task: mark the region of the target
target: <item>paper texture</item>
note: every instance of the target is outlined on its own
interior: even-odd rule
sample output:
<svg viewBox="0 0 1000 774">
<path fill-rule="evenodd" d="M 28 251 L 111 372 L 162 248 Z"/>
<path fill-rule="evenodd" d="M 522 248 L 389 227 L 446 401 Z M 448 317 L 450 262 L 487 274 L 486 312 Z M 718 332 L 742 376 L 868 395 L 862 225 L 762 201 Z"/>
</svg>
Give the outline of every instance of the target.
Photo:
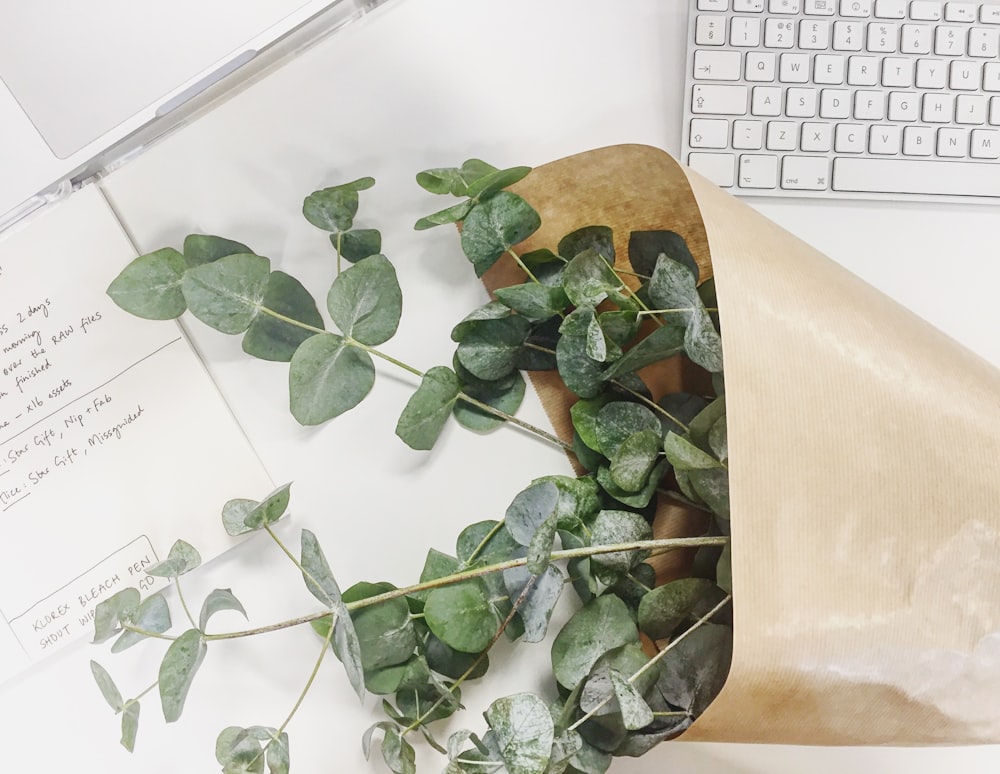
<svg viewBox="0 0 1000 774">
<path fill-rule="evenodd" d="M 118 309 L 105 294 L 106 286 L 135 254 L 96 187 L 86 188 L 0 243 L 0 613 L 0 681 L 74 641 L 92 636 L 95 605 L 128 585 L 155 591 L 164 581 L 146 576 L 142 570 L 163 556 L 180 536 L 197 546 L 207 560 L 230 544 L 218 518 L 225 500 L 235 496 L 262 497 L 269 491 L 269 479 L 202 365 L 176 324 L 139 320 Z"/>
<path fill-rule="evenodd" d="M 524 248 L 554 245 L 564 233 L 589 224 L 614 227 L 618 260 L 624 266 L 629 230 L 668 229 L 682 233 L 706 276 L 716 277 L 724 347 L 731 482 L 735 645 L 732 671 L 721 694 L 683 739 L 808 744 L 959 744 L 1000 741 L 1000 374 L 986 363 L 782 229 L 653 147 L 621 146 L 589 152 L 538 168 L 515 188 L 539 210 L 544 224 Z M 537 383 L 558 432 L 568 433 L 569 394 L 557 393 L 544 375 Z M 662 509 L 657 524 L 660 535 L 684 530 L 687 519 L 676 509 Z M 669 371 L 658 378 L 676 381 L 686 375 Z M 500 280 L 500 269 L 485 278 L 490 286 Z"/>
</svg>

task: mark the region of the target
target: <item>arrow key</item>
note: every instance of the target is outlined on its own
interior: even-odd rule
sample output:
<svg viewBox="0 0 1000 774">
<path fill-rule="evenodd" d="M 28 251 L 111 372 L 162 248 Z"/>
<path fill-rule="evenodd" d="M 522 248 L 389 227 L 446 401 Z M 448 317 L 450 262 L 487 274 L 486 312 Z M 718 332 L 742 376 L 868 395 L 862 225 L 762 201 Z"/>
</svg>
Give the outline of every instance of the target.
<svg viewBox="0 0 1000 774">
<path fill-rule="evenodd" d="M 742 54 L 738 51 L 730 51 L 708 50 L 699 49 L 694 52 L 694 72 L 693 76 L 695 80 L 736 81 L 741 78 L 741 62 Z"/>
<path fill-rule="evenodd" d="M 689 145 L 693 148 L 726 148 L 728 144 L 729 130 L 729 121 L 724 119 L 696 119 L 691 120 L 689 139 Z"/>
</svg>

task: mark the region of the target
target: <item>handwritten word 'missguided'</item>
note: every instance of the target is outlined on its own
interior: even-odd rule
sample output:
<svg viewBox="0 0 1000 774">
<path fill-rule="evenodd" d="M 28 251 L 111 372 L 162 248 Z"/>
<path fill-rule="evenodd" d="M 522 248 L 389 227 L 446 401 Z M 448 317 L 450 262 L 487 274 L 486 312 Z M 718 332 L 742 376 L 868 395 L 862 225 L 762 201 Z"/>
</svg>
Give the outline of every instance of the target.
<svg viewBox="0 0 1000 774">
<path fill-rule="evenodd" d="M 106 429 L 92 434 L 88 437 L 87 442 L 90 447 L 100 446 L 111 440 L 120 440 L 122 436 L 122 429 L 133 423 L 143 415 L 144 409 L 139 404 L 134 411 L 126 415 L 121 421 Z"/>
</svg>

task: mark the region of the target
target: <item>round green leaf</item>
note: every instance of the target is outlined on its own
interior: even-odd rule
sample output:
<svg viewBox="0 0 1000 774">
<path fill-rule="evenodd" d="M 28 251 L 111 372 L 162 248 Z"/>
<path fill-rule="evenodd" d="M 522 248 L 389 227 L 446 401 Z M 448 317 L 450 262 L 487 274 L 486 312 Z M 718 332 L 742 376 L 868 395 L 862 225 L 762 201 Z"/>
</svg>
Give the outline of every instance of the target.
<svg viewBox="0 0 1000 774">
<path fill-rule="evenodd" d="M 432 448 L 443 429 L 461 391 L 458 378 L 452 370 L 442 366 L 432 368 L 425 373 L 418 388 L 409 399 L 397 423 L 395 433 L 411 448 L 419 450 L 428 450 Z"/>
<path fill-rule="evenodd" d="M 249 355 L 269 361 L 288 362 L 300 344 L 317 331 L 293 324 L 264 313 L 255 316 L 242 340 L 242 349 Z M 280 271 L 273 271 L 269 276 L 261 306 L 315 329 L 323 330 L 325 326 L 314 299 L 308 291 L 297 279 Z"/>
<path fill-rule="evenodd" d="M 610 472 L 612 480 L 625 491 L 638 492 L 645 486 L 660 454 L 661 446 L 660 434 L 651 430 L 642 430 L 627 437 L 619 446 L 611 461 Z"/>
<path fill-rule="evenodd" d="M 316 227 L 328 231 L 346 231 L 350 229 L 358 208 L 358 191 L 370 188 L 375 182 L 373 178 L 367 177 L 352 182 L 315 191 L 304 199 L 302 211 L 305 218 Z"/>
<path fill-rule="evenodd" d="M 459 584 L 434 589 L 428 594 L 424 608 L 425 620 L 431 631 L 446 644 L 458 651 L 469 653 L 477 653 L 485 649 L 496 634 L 499 623 L 483 584 L 474 582 L 464 582 Z"/>
<path fill-rule="evenodd" d="M 180 718 L 186 698 L 195 675 L 204 658 L 207 648 L 200 631 L 191 629 L 181 634 L 168 648 L 160 665 L 158 685 L 165 722 L 173 722 Z"/>
<path fill-rule="evenodd" d="M 477 276 L 481 277 L 507 250 L 525 239 L 537 230 L 541 222 L 538 214 L 522 197 L 507 191 L 502 191 L 474 207 L 465 218 L 461 238 L 462 247 L 465 254 L 473 264 Z"/>
<path fill-rule="evenodd" d="M 216 261 L 189 269 L 184 275 L 181 286 L 187 306 L 196 317 L 212 327 L 224 333 L 232 334 L 245 332 L 259 312 L 265 293 L 270 273 L 270 262 L 265 258 L 248 253 L 226 256 Z"/>
<path fill-rule="evenodd" d="M 554 739 L 554 722 L 544 701 L 534 694 L 521 693 L 494 701 L 484 714 L 493 734 L 502 757 L 510 774 L 544 774 L 548 767 Z"/>
<path fill-rule="evenodd" d="M 509 415 L 514 415 L 522 403 L 526 390 L 526 382 L 519 371 L 514 371 L 505 378 L 492 382 L 477 381 L 475 385 L 465 386 L 461 392 Z M 487 432 L 502 424 L 505 420 L 465 401 L 459 400 L 454 404 L 453 413 L 459 423 L 468 429 L 480 432 Z"/>
<path fill-rule="evenodd" d="M 505 517 L 505 525 L 511 536 L 521 545 L 529 546 L 540 526 L 554 514 L 560 498 L 560 492 L 556 485 L 550 481 L 541 480 L 533 483 L 517 494 L 506 510 Z"/>
<path fill-rule="evenodd" d="M 539 321 L 547 319 L 561 313 L 569 303 L 567 296 L 561 287 L 528 282 L 528 283 L 495 289 L 495 297 L 505 305 L 532 321 Z"/>
<path fill-rule="evenodd" d="M 158 577 L 175 577 L 185 574 L 201 565 L 201 557 L 197 550 L 184 540 L 177 540 L 172 546 L 166 559 L 146 568 L 144 573 Z"/>
<path fill-rule="evenodd" d="M 626 401 L 614 401 L 603 406 L 598 413 L 595 431 L 601 452 L 611 460 L 615 457 L 620 446 L 633 434 L 643 431 L 651 431 L 659 436 L 661 429 L 660 420 L 651 410 L 640 404 Z"/>
<path fill-rule="evenodd" d="M 289 373 L 290 409 L 295 419 L 304 425 L 317 425 L 341 414 L 357 405 L 370 391 L 375 379 L 375 369 L 369 354 L 346 344 L 343 338 L 334 334 L 316 334 L 299 346 L 292 358 Z"/>
<path fill-rule="evenodd" d="M 210 618 L 217 613 L 226 610 L 232 610 L 240 613 L 244 618 L 249 619 L 242 604 L 235 596 L 230 589 L 214 589 L 204 601 L 199 618 L 199 628 L 204 631 Z"/>
<path fill-rule="evenodd" d="M 332 319 L 341 332 L 357 341 L 370 346 L 381 344 L 390 339 L 395 333 L 400 319 L 402 307 L 402 296 L 394 267 L 384 255 L 376 254 L 363 259 L 343 272 L 334 280 L 327 297 L 327 307 Z"/>
<path fill-rule="evenodd" d="M 619 359 L 612 364 L 604 374 L 604 378 L 609 380 L 632 373 L 653 363 L 668 359 L 681 352 L 684 346 L 685 327 L 671 324 L 666 325 L 654 329 L 650 334 L 642 339 Z"/>
<path fill-rule="evenodd" d="M 659 256 L 664 254 L 686 267 L 697 281 L 699 274 L 699 269 L 683 238 L 675 232 L 661 230 L 659 231 L 634 231 L 630 233 L 628 249 L 629 260 L 633 268 L 638 274 L 648 277 L 652 275 Z"/>
<path fill-rule="evenodd" d="M 715 584 L 705 578 L 681 578 L 657 587 L 644 595 L 640 602 L 638 610 L 638 623 L 641 630 L 654 639 L 660 639 L 670 636 L 678 626 L 686 620 L 702 598 L 719 591 Z"/>
<path fill-rule="evenodd" d="M 592 667 L 601 656 L 612 649 L 638 641 L 638 631 L 626 604 L 615 595 L 603 595 L 593 599 L 576 612 L 559 633 L 553 643 L 551 654 L 554 674 L 560 685 L 570 691 L 586 677 Z"/>
<path fill-rule="evenodd" d="M 614 265 L 615 253 L 612 229 L 606 226 L 596 225 L 581 228 L 569 233 L 559 241 L 557 249 L 558 254 L 566 259 L 570 260 L 586 250 L 592 250 L 605 258 L 609 264 Z"/>
<path fill-rule="evenodd" d="M 213 262 L 223 257 L 236 254 L 254 253 L 254 251 L 247 246 L 239 242 L 212 235 L 191 234 L 185 238 L 183 248 L 184 258 L 188 267 L 192 267 Z"/>
<path fill-rule="evenodd" d="M 117 714 L 123 708 L 123 700 L 121 694 L 110 675 L 105 668 L 95 661 L 91 660 L 90 665 L 92 673 L 101 692 L 106 701 Z"/>
<path fill-rule="evenodd" d="M 348 262 L 355 263 L 369 256 L 380 253 L 381 247 L 381 233 L 375 229 L 351 229 L 353 230 L 332 234 L 329 239 L 336 249 L 339 239 L 339 252 Z"/>
<path fill-rule="evenodd" d="M 518 182 L 530 173 L 531 168 L 526 166 L 489 171 L 484 174 L 477 175 L 475 179 L 471 180 L 465 193 L 471 198 L 483 201 L 505 188 Z"/>
<path fill-rule="evenodd" d="M 401 597 L 380 604 L 358 609 L 351 614 L 361 651 L 361 663 L 365 673 L 406 662 L 412 657 L 417 640 L 406 600 Z M 394 589 L 393 584 L 360 582 L 344 591 L 342 597 L 345 603 L 359 601 Z"/>
<path fill-rule="evenodd" d="M 171 626 L 171 619 L 168 605 L 162 593 L 156 593 L 145 599 L 130 618 L 130 623 L 143 631 L 159 634 L 166 632 Z M 111 650 L 114 654 L 120 652 L 145 639 L 147 635 L 138 633 L 130 630 L 125 630 L 112 646 Z"/>
<path fill-rule="evenodd" d="M 459 222 L 470 212 L 475 203 L 471 200 L 467 200 L 421 218 L 414 225 L 414 230 L 425 230 L 435 226 Z"/>
<path fill-rule="evenodd" d="M 470 322 L 463 329 L 463 335 L 456 352 L 457 360 L 477 378 L 489 381 L 501 379 L 515 370 L 517 356 L 530 332 L 530 324 L 523 316 L 514 315 L 501 318 Z"/>
<path fill-rule="evenodd" d="M 186 266 L 183 256 L 173 248 L 165 248 L 154 252 L 140 256 L 128 264 L 109 286 L 106 292 L 118 306 L 131 314 L 148 319 L 172 319 L 181 315 L 187 307 L 181 288 Z"/>
<path fill-rule="evenodd" d="M 598 514 L 591 528 L 591 543 L 595 546 L 605 546 L 652 539 L 652 529 L 648 522 L 640 515 L 631 511 L 617 510 L 602 510 Z M 649 554 L 645 551 L 621 551 L 610 553 L 593 555 L 592 560 L 594 565 L 608 571 L 619 574 L 625 574 Z"/>
<path fill-rule="evenodd" d="M 621 290 L 624 286 L 621 279 L 612 268 L 607 259 L 593 249 L 587 249 L 575 256 L 565 268 L 562 277 L 564 291 L 574 305 L 594 307 L 607 298 L 610 293 Z"/>
</svg>

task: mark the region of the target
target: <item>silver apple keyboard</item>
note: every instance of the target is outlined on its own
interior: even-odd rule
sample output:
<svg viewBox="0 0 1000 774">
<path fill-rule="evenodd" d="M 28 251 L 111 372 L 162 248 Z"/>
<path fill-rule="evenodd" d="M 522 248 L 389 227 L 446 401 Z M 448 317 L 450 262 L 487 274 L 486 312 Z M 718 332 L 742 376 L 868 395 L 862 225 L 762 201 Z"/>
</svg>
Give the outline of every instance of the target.
<svg viewBox="0 0 1000 774">
<path fill-rule="evenodd" d="M 722 187 L 742 195 L 1000 202 L 1000 0 L 945 2 L 938 0 L 690 0 L 689 28 L 682 157 L 687 164 Z"/>
</svg>

